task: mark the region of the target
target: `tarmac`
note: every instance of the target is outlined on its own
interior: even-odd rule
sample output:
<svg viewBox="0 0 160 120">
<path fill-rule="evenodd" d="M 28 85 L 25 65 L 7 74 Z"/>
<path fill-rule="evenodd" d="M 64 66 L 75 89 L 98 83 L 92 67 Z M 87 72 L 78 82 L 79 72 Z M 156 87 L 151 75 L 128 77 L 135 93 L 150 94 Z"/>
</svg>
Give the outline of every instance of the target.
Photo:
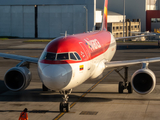
<svg viewBox="0 0 160 120">
<path fill-rule="evenodd" d="M 24 108 L 28 108 L 28 114 L 29 120 L 65 120 L 101 120 L 129 120 L 156 120 L 160 118 L 160 67 L 159 69 L 160 63 L 153 63 L 148 66 L 155 73 L 157 80 L 157 84 L 154 90 L 151 94 L 145 95 L 140 95 L 134 92 L 132 94 L 128 94 L 125 90 L 123 94 L 118 94 L 118 82 L 122 80 L 120 76 L 114 71 L 109 71 L 105 70 L 103 74 L 104 77 L 92 80 L 88 80 L 79 86 L 73 89 L 72 93 L 69 96 L 69 100 L 71 108 L 71 112 L 59 112 L 59 105 L 62 100 L 62 95 L 60 95 L 58 91 L 54 91 L 42 92 L 42 84 L 38 76 L 37 69 L 37 64 L 30 64 L 30 70 L 32 73 L 32 80 L 30 84 L 26 90 L 18 92 L 13 92 L 8 90 L 5 86 L 3 81 L 5 73 L 11 68 L 17 65 L 19 61 L 7 59 L 0 58 L 0 120 L 17 120 L 20 114 Z M 156 57 L 160 57 L 160 50 L 156 42 L 151 43 L 118 43 L 117 47 L 117 51 L 112 61 L 123 60 L 128 60 L 145 58 Z M 8 40 L 0 40 L 0 52 L 3 53 L 16 54 L 26 56 L 35 57 L 39 57 L 47 43 L 42 42 L 30 43 L 23 43 L 24 39 L 10 39 Z M 129 67 L 129 80 L 132 74 L 137 70 L 142 67 L 138 65 Z M 123 74 L 123 70 L 120 72 Z"/>
</svg>

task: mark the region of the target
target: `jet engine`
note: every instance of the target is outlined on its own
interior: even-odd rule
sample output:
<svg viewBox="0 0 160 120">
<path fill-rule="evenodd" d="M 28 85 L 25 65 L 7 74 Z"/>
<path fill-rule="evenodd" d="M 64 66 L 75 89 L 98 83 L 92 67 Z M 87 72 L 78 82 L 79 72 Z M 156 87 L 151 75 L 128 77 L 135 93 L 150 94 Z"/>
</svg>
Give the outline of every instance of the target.
<svg viewBox="0 0 160 120">
<path fill-rule="evenodd" d="M 4 81 L 7 88 L 12 91 L 16 91 L 14 92 L 23 90 L 26 88 L 27 88 L 30 83 L 31 79 L 31 73 L 28 68 L 24 67 L 14 67 L 10 69 L 10 71 L 9 69 L 5 75 Z"/>
<path fill-rule="evenodd" d="M 143 95 L 151 93 L 154 89 L 156 84 L 156 78 L 154 73 L 149 69 L 141 69 L 139 70 L 138 70 L 132 75 L 131 82 L 133 88 L 135 92 L 137 92 L 139 94 Z"/>
</svg>

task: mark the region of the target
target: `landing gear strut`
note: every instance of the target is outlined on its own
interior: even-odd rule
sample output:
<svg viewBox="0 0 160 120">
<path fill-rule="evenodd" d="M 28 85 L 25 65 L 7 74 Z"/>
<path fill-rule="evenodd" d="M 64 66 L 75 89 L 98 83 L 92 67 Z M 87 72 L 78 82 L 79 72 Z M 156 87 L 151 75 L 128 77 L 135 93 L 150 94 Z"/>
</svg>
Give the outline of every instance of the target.
<svg viewBox="0 0 160 120">
<path fill-rule="evenodd" d="M 121 75 L 119 71 L 120 71 L 123 69 L 119 70 L 115 70 L 122 78 L 124 81 L 123 82 L 119 82 L 119 84 L 118 89 L 119 93 L 123 93 L 123 90 L 126 89 L 128 90 L 128 93 L 132 93 L 133 91 L 131 84 L 131 82 L 128 82 L 128 67 L 123 68 L 125 69 L 124 72 L 124 77 Z"/>
<path fill-rule="evenodd" d="M 64 107 L 67 113 L 68 112 L 70 111 L 70 104 L 68 102 L 68 97 L 69 99 L 68 95 L 71 93 L 72 89 L 64 91 L 60 91 L 60 93 L 64 95 L 63 100 L 63 102 L 61 102 L 59 107 L 60 111 L 60 112 L 64 112 Z"/>
</svg>

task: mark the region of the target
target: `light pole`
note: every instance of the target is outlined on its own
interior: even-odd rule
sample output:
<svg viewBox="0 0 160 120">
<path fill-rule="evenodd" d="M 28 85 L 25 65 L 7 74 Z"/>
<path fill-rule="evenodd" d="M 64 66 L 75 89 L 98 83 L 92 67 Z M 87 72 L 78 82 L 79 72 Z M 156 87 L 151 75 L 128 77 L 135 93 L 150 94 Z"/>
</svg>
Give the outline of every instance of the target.
<svg viewBox="0 0 160 120">
<path fill-rule="evenodd" d="M 125 0 L 123 0 L 123 38 L 124 36 L 124 32 L 125 32 L 124 28 L 125 20 Z M 122 41 L 125 42 L 125 39 Z"/>
<path fill-rule="evenodd" d="M 88 10 L 85 5 L 84 7 L 86 11 L 86 33 L 88 30 Z"/>
</svg>

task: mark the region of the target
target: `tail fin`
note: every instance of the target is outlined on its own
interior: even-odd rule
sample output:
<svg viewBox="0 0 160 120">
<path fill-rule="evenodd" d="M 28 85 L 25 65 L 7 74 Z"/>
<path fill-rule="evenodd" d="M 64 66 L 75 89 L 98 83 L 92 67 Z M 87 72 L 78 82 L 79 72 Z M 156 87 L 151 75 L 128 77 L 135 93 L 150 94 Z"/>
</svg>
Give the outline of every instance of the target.
<svg viewBox="0 0 160 120">
<path fill-rule="evenodd" d="M 107 30 L 107 22 L 108 8 L 108 0 L 105 0 L 104 5 L 104 9 L 103 13 L 104 11 L 103 16 L 102 21 L 103 19 L 101 30 Z"/>
</svg>

